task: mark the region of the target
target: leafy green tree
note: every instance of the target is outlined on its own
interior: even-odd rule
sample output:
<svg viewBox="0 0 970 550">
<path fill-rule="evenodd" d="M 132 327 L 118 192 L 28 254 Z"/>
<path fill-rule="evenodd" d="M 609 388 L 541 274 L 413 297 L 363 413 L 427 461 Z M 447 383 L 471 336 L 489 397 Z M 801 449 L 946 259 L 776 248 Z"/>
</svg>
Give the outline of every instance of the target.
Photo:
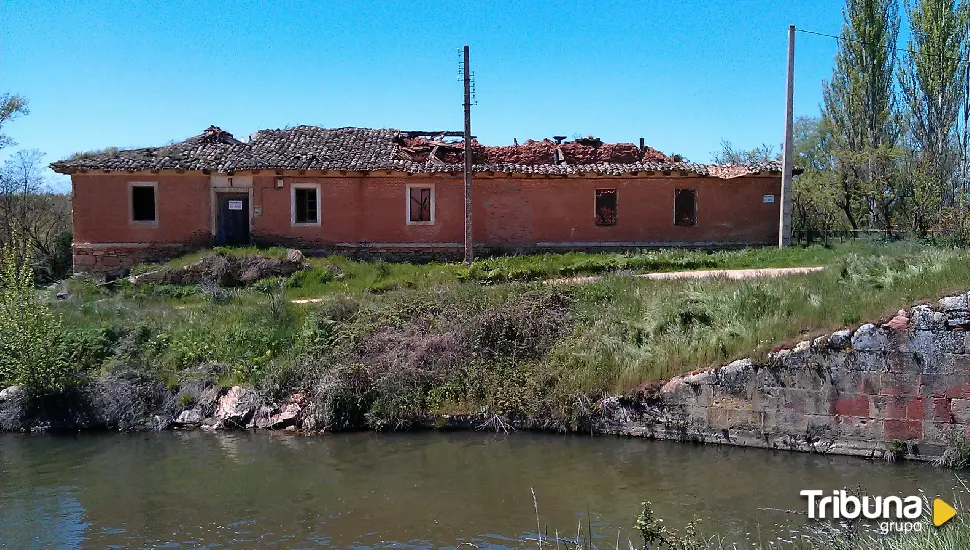
<svg viewBox="0 0 970 550">
<path fill-rule="evenodd" d="M 796 230 L 825 232 L 844 227 L 845 221 L 843 214 L 838 205 L 838 182 L 835 158 L 832 153 L 832 135 L 826 120 L 816 117 L 799 117 L 794 123 L 794 163 L 803 172 L 793 181 L 793 226 Z"/>
<path fill-rule="evenodd" d="M 908 53 L 899 70 L 899 82 L 909 115 L 909 135 L 916 157 L 910 171 L 913 179 L 912 229 L 924 235 L 941 221 L 943 212 L 954 206 L 957 198 L 957 171 L 960 161 L 960 142 L 958 130 L 961 108 L 966 98 L 967 58 L 970 53 L 970 31 L 968 27 L 968 5 L 965 0 L 919 0 L 906 5 L 912 36 L 908 44 Z"/>
<path fill-rule="evenodd" d="M 0 268 L 0 384 L 19 384 L 31 395 L 36 396 L 60 392 L 70 384 L 74 375 L 60 319 L 51 309 L 49 304 L 40 299 L 35 288 L 29 253 L 25 261 L 18 261 L 14 246 L 8 244 L 2 248 L 2 264 Z"/>
<path fill-rule="evenodd" d="M 879 198 L 892 188 L 892 173 L 896 147 L 900 134 L 900 118 L 895 88 L 896 48 L 900 21 L 896 0 L 847 0 L 843 13 L 844 23 L 832 78 L 823 88 L 823 113 L 831 132 L 833 153 L 836 159 L 837 203 L 853 229 L 859 228 L 867 217 L 871 226 L 879 222 Z"/>
</svg>

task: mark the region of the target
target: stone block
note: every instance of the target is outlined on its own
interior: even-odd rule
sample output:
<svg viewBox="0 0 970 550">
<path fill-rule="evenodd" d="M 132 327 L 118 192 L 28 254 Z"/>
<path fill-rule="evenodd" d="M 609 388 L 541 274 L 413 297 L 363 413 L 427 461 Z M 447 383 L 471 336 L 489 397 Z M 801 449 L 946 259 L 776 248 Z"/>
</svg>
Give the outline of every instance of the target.
<svg viewBox="0 0 970 550">
<path fill-rule="evenodd" d="M 964 377 L 950 376 L 940 376 L 938 384 L 945 384 L 943 391 L 942 389 L 942 396 L 950 399 L 963 398 L 970 398 L 970 381 Z M 935 393 L 938 397 L 941 393 L 938 389 Z"/>
<path fill-rule="evenodd" d="M 938 302 L 939 309 L 944 312 L 962 311 L 966 311 L 970 310 L 970 303 L 968 303 L 968 295 L 965 293 L 963 294 L 941 298 Z"/>
<path fill-rule="evenodd" d="M 889 372 L 888 354 L 883 351 L 857 351 L 848 355 L 845 364 L 846 368 L 852 371 L 875 372 Z"/>
<path fill-rule="evenodd" d="M 946 319 L 946 315 L 940 312 L 935 311 L 928 306 L 924 305 L 913 307 L 910 313 L 911 324 L 914 330 L 919 331 L 928 331 L 939 330 L 943 328 Z"/>
<path fill-rule="evenodd" d="M 854 417 L 840 417 L 838 421 L 839 423 L 839 434 L 840 438 L 848 438 L 859 439 L 869 441 L 881 441 L 884 433 L 882 422 L 874 419 Z"/>
<path fill-rule="evenodd" d="M 950 423 L 954 421 L 954 420 L 951 410 L 951 400 L 944 398 L 931 398 L 931 408 L 932 412 L 930 420 L 937 422 Z"/>
<path fill-rule="evenodd" d="M 952 399 L 950 403 L 950 413 L 955 422 L 963 424 L 967 424 L 970 423 L 970 399 L 959 398 L 957 399 Z"/>
<path fill-rule="evenodd" d="M 926 417 L 926 411 L 930 401 L 919 397 L 914 397 L 909 399 L 905 406 L 905 418 L 911 420 L 918 420 L 923 421 Z"/>
<path fill-rule="evenodd" d="M 881 385 L 879 395 L 905 396 L 918 394 L 920 385 L 920 379 L 919 375 L 906 373 L 901 374 L 893 373 L 883 373 L 881 377 Z"/>
<path fill-rule="evenodd" d="M 939 422 L 925 421 L 923 424 L 923 429 L 922 442 L 932 444 L 947 444 L 953 436 L 960 433 L 962 427 L 949 423 L 943 423 Z"/>
<path fill-rule="evenodd" d="M 852 332 L 846 328 L 842 330 L 836 331 L 828 338 L 828 347 L 835 349 L 843 349 L 851 346 Z"/>
<path fill-rule="evenodd" d="M 876 326 L 870 323 L 867 323 L 858 328 L 853 335 L 851 339 L 851 347 L 858 351 L 886 351 L 888 348 L 889 340 L 887 331 Z"/>
<path fill-rule="evenodd" d="M 868 395 L 860 394 L 850 396 L 841 397 L 832 402 L 831 413 L 840 416 L 869 417 L 870 399 Z"/>
<path fill-rule="evenodd" d="M 944 353 L 937 372 L 942 375 L 970 375 L 970 355 L 962 353 Z"/>
<path fill-rule="evenodd" d="M 870 404 L 869 415 L 870 418 L 882 420 L 889 419 L 906 419 L 906 414 L 907 398 L 902 396 L 891 396 L 877 395 L 869 397 Z"/>
<path fill-rule="evenodd" d="M 923 432 L 923 422 L 914 420 L 902 420 L 888 419 L 883 421 L 884 438 L 887 440 L 918 440 L 922 438 Z"/>
</svg>

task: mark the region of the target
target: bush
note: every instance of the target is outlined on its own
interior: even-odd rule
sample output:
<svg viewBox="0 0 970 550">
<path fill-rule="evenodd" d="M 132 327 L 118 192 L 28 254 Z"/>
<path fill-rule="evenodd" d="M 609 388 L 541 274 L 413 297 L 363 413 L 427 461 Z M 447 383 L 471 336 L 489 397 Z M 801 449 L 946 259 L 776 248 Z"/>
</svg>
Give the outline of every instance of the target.
<svg viewBox="0 0 970 550">
<path fill-rule="evenodd" d="M 73 382 L 75 371 L 69 359 L 69 351 L 59 317 L 52 312 L 49 304 L 42 301 L 34 287 L 34 281 L 29 252 L 22 262 L 17 261 L 13 246 L 8 244 L 2 251 L 2 268 L 0 272 L 0 384 L 19 384 L 30 394 L 38 396 L 56 393 L 63 390 Z"/>
</svg>

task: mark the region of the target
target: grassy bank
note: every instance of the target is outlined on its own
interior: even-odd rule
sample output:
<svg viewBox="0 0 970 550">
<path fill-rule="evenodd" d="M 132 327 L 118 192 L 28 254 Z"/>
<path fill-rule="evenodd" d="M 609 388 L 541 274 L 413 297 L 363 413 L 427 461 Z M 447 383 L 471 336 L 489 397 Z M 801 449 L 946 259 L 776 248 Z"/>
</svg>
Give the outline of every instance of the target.
<svg viewBox="0 0 970 550">
<path fill-rule="evenodd" d="M 122 377 L 136 385 L 154 380 L 172 392 L 203 379 L 220 386 L 245 385 L 278 399 L 295 392 L 307 393 L 323 412 L 322 425 L 328 429 L 358 428 L 402 429 L 442 413 L 493 415 L 529 420 L 547 428 L 578 429 L 585 425 L 598 398 L 606 393 L 627 392 L 678 373 L 768 351 L 780 343 L 882 317 L 918 301 L 970 288 L 970 258 L 960 251 L 901 244 L 708 253 L 679 251 L 597 256 L 572 254 L 487 260 L 470 267 L 454 264 L 416 265 L 354 262 L 341 258 L 313 259 L 314 269 L 281 280 L 267 279 L 242 290 L 158 285 L 133 287 L 123 280 L 108 288 L 77 277 L 68 283 L 71 299 L 52 303 L 64 329 L 63 345 L 77 381 Z M 609 271 L 617 266 L 658 266 L 663 269 L 813 265 L 828 265 L 823 272 L 777 279 L 743 280 L 647 280 Z M 586 285 L 551 285 L 516 278 L 528 271 L 527 279 L 593 272 L 593 266 L 611 265 L 603 279 Z M 323 298 L 319 303 L 296 305 L 288 299 L 308 295 Z M 476 273 L 499 273 L 478 280 Z"/>
<path fill-rule="evenodd" d="M 827 264 L 851 252 L 868 255 L 882 248 L 857 242 L 834 248 L 815 247 L 778 249 L 768 248 L 713 252 L 682 250 L 654 250 L 635 253 L 573 253 L 507 256 L 482 259 L 469 266 L 458 263 L 433 262 L 424 264 L 355 261 L 341 256 L 308 259 L 312 268 L 286 280 L 286 295 L 291 298 L 313 298 L 327 295 L 365 292 L 376 293 L 405 289 L 424 288 L 459 282 L 474 282 L 485 284 L 532 281 L 584 275 L 615 273 L 663 272 L 704 269 L 720 269 L 811 266 Z M 251 247 L 217 248 L 213 251 L 240 257 L 258 254 L 275 258 L 284 258 L 287 252 L 281 248 L 258 249 Z M 162 265 L 145 265 L 137 267 L 135 273 L 141 273 L 167 266 L 182 266 L 199 261 L 213 250 L 203 250 Z"/>
</svg>

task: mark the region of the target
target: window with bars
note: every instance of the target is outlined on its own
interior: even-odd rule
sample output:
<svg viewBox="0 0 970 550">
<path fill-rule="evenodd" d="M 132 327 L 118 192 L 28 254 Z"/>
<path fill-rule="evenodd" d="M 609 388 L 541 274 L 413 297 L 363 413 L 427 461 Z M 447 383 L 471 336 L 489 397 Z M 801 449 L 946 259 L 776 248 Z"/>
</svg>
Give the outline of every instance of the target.
<svg viewBox="0 0 970 550">
<path fill-rule="evenodd" d="M 407 219 L 409 224 L 433 224 L 434 220 L 433 215 L 434 204 L 433 197 L 433 187 L 429 186 L 408 186 L 407 191 L 408 195 L 407 212 Z"/>
<path fill-rule="evenodd" d="M 691 226 L 696 225 L 696 191 L 693 189 L 675 189 L 674 220 L 675 225 L 686 226 Z"/>
<path fill-rule="evenodd" d="M 302 187 L 294 189 L 293 195 L 294 205 L 294 223 L 301 224 L 314 224 L 319 222 L 318 203 L 317 189 L 314 187 Z"/>
<path fill-rule="evenodd" d="M 597 189 L 595 192 L 595 203 L 594 212 L 596 225 L 605 226 L 612 226 L 617 224 L 617 193 L 616 189 Z"/>
</svg>

